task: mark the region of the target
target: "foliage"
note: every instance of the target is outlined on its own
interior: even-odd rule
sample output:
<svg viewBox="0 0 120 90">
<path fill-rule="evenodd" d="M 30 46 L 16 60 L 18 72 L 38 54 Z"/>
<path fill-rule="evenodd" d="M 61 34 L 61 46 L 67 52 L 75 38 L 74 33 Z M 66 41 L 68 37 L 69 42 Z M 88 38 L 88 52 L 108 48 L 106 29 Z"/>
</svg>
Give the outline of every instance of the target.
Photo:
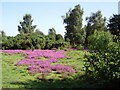
<svg viewBox="0 0 120 90">
<path fill-rule="evenodd" d="M 30 33 L 34 32 L 34 30 L 36 27 L 36 25 L 33 25 L 32 27 L 32 21 L 33 23 L 32 16 L 30 14 L 26 14 L 23 18 L 24 21 L 19 23 L 21 24 L 18 26 L 18 30 L 20 33 L 21 34 Z"/>
<path fill-rule="evenodd" d="M 9 37 L 11 36 L 7 37 L 6 36 L 6 40 L 5 38 L 1 38 L 3 39 L 2 42 L 2 49 L 11 49 L 13 46 L 14 41 L 13 43 L 13 37 Z"/>
<path fill-rule="evenodd" d="M 107 29 L 105 25 L 106 21 L 106 20 L 105 16 L 103 19 L 101 11 L 97 11 L 96 13 L 91 13 L 93 14 L 89 17 L 86 17 L 87 24 L 86 28 L 87 34 L 88 36 L 93 34 L 95 30 L 102 30 L 102 31 Z"/>
<path fill-rule="evenodd" d="M 103 31 L 95 31 L 94 34 L 88 37 L 88 44 L 89 42 L 88 46 L 90 49 L 97 50 L 104 50 L 108 48 L 109 42 L 110 44 L 113 40 L 112 41 L 112 36 L 110 32 L 108 30 L 107 32 Z"/>
<path fill-rule="evenodd" d="M 56 40 L 64 40 L 62 35 L 60 34 L 56 34 Z"/>
<path fill-rule="evenodd" d="M 4 43 L 7 39 L 7 37 L 4 31 L 5 30 L 0 30 L 0 49 L 3 49 L 1 48 L 3 45 L 3 41 Z"/>
<path fill-rule="evenodd" d="M 80 45 L 75 48 L 79 49 L 84 49 L 84 46 Z"/>
<path fill-rule="evenodd" d="M 43 33 L 37 29 L 36 31 L 32 33 L 20 34 L 17 35 L 13 37 L 7 37 L 3 38 L 5 37 L 1 38 L 3 39 L 2 45 L 2 49 L 21 49 L 25 50 L 29 49 L 27 50 L 32 49 L 32 50 L 36 49 L 50 49 L 54 48 L 59 49 L 57 48 L 62 49 L 69 47 L 70 46 L 69 42 L 65 42 L 61 34 L 52 34 L 52 32 L 48 34 L 50 35 L 44 35 L 44 33 Z"/>
<path fill-rule="evenodd" d="M 46 42 L 45 49 L 51 49 L 52 48 L 52 44 L 55 43 L 53 41 L 49 39 L 49 36 L 46 36 Z"/>
<path fill-rule="evenodd" d="M 56 30 L 54 28 L 50 28 L 52 29 L 49 29 L 48 34 L 51 35 L 56 35 Z"/>
<path fill-rule="evenodd" d="M 97 11 L 96 13 L 92 13 L 90 17 L 86 17 L 87 24 L 86 27 L 86 39 L 85 42 L 87 47 L 88 45 L 87 46 L 88 43 L 88 37 L 93 34 L 94 34 L 95 31 L 106 31 L 107 29 L 106 25 L 105 27 L 106 21 L 106 17 L 103 17 L 101 11 Z"/>
<path fill-rule="evenodd" d="M 108 26 L 108 28 L 113 35 L 120 36 L 120 15 L 113 15 L 109 20 L 109 22 L 107 26 Z"/>
<path fill-rule="evenodd" d="M 5 37 L 6 37 L 5 31 L 4 30 L 0 30 L 0 36 Z"/>
<path fill-rule="evenodd" d="M 119 74 L 120 66 L 120 58 L 119 60 L 120 56 L 119 58 L 120 49 L 119 45 L 115 43 L 109 45 L 109 49 L 105 50 L 93 51 L 92 50 L 90 55 L 88 55 L 84 56 L 88 59 L 84 61 L 86 62 L 85 63 L 84 65 L 86 74 L 92 75 L 94 78 L 98 79 L 107 80 L 111 80 L 120 78 L 120 72 Z"/>
<path fill-rule="evenodd" d="M 37 28 L 35 32 L 36 34 L 45 35 L 43 32 L 38 29 Z"/>
<path fill-rule="evenodd" d="M 58 40 L 54 42 L 56 43 L 52 44 L 56 47 L 54 48 L 60 49 L 69 48 L 70 47 L 70 43 L 68 42 L 66 42 L 62 40 Z"/>
<path fill-rule="evenodd" d="M 65 26 L 66 31 L 65 36 L 66 39 L 67 37 L 70 41 L 70 44 L 74 47 L 75 47 L 79 44 L 82 44 L 83 46 L 84 41 L 85 31 L 82 27 L 82 19 L 83 21 L 82 17 L 83 13 L 83 9 L 81 9 L 80 5 L 76 5 L 74 9 L 72 10 L 70 9 L 66 14 L 65 18 L 64 19 L 64 23 L 68 25 Z"/>
<path fill-rule="evenodd" d="M 120 37 L 120 36 L 114 35 L 113 36 L 113 42 L 119 43 Z"/>
<path fill-rule="evenodd" d="M 50 28 L 52 29 L 49 29 L 48 33 L 49 39 L 53 41 L 53 43 L 56 39 L 56 30 L 54 28 Z"/>
<path fill-rule="evenodd" d="M 23 34 L 25 35 L 18 34 L 18 35 L 14 37 L 10 37 L 6 40 L 3 42 L 3 48 L 6 49 L 43 49 L 45 46 L 45 37 L 44 36 L 39 34 L 40 33 L 33 33 L 31 34 Z"/>
</svg>

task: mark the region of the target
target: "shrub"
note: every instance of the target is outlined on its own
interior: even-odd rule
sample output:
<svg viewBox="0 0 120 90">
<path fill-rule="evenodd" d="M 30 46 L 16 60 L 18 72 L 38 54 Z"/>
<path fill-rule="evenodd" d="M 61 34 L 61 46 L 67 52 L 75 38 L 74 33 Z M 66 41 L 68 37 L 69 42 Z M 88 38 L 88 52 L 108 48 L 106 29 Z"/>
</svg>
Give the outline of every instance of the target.
<svg viewBox="0 0 120 90">
<path fill-rule="evenodd" d="M 112 38 L 112 37 L 111 33 L 107 31 L 108 32 L 102 31 L 95 31 L 94 34 L 88 37 L 88 43 L 89 43 L 88 47 L 89 49 L 98 50 L 103 50 L 108 48 L 109 43 L 113 41 Z"/>
<path fill-rule="evenodd" d="M 78 49 L 84 49 L 84 45 L 83 47 L 81 44 L 78 46 L 75 47 Z"/>
<path fill-rule="evenodd" d="M 85 63 L 84 65 L 86 74 L 88 74 L 94 77 L 94 78 L 101 79 L 109 80 L 116 79 L 120 78 L 120 72 L 119 74 L 120 68 L 120 61 L 119 57 L 120 59 L 119 52 L 120 48 L 118 44 L 113 42 L 114 43 L 109 44 L 109 48 L 106 50 L 91 51 L 91 54 L 89 55 L 84 56 L 88 59 L 84 61 L 86 62 Z"/>
</svg>

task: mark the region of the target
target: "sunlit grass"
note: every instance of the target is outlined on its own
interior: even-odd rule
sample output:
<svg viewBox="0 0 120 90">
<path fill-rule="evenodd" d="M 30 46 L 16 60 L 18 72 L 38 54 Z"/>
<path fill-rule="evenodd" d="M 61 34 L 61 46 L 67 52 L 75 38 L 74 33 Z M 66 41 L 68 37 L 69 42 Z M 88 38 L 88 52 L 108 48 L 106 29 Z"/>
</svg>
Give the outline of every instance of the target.
<svg viewBox="0 0 120 90">
<path fill-rule="evenodd" d="M 80 87 L 93 87 L 89 82 L 91 83 L 91 81 L 84 81 L 82 77 L 83 74 L 84 76 L 83 65 L 85 59 L 84 56 L 85 54 L 89 54 L 89 52 L 85 51 L 80 51 L 74 50 L 72 51 L 67 51 L 65 52 L 66 56 L 70 56 L 69 57 L 60 59 L 58 62 L 52 63 L 52 65 L 54 65 L 58 64 L 70 66 L 77 70 L 79 70 L 79 72 L 69 74 L 65 73 L 60 74 L 55 71 L 53 71 L 49 74 L 47 75 L 43 75 L 40 73 L 35 74 L 31 73 L 27 70 L 27 66 L 23 65 L 19 66 L 15 66 L 16 63 L 24 59 L 25 59 L 24 55 L 19 54 L 7 55 L 2 55 L 2 73 L 3 79 L 2 77 L 3 88 L 36 88 L 60 88 L 65 87 L 69 88 Z M 42 57 L 41 59 L 43 60 L 47 60 L 47 58 Z M 94 85 L 93 83 L 92 85 Z"/>
<path fill-rule="evenodd" d="M 13 55 L 2 55 L 2 83 L 3 87 L 8 88 L 13 87 L 11 88 L 16 88 L 20 85 L 16 86 L 18 85 L 12 85 L 11 82 L 12 82 L 26 81 L 28 79 L 32 79 L 33 77 L 26 73 L 28 72 L 24 71 L 26 72 L 21 72 L 18 70 L 16 69 L 20 67 L 15 66 L 15 64 L 19 61 L 23 59 L 21 58 L 25 58 L 21 55 L 19 54 L 15 54 Z M 24 67 L 22 67 L 22 70 L 20 71 L 22 71 Z"/>
</svg>

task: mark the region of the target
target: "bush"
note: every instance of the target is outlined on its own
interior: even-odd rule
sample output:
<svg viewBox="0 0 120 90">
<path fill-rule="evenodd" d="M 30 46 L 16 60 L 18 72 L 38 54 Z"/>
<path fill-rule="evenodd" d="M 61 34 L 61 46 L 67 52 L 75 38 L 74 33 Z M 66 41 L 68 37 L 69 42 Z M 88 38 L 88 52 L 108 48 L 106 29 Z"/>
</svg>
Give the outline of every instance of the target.
<svg viewBox="0 0 120 90">
<path fill-rule="evenodd" d="M 103 50 L 108 48 L 109 42 L 110 44 L 113 40 L 112 41 L 112 36 L 110 32 L 106 31 L 108 32 L 102 31 L 95 31 L 94 34 L 88 37 L 88 44 L 89 42 L 88 48 L 94 50 Z"/>
<path fill-rule="evenodd" d="M 60 34 L 57 35 L 57 39 L 55 40 L 52 39 L 53 37 L 49 35 L 46 35 L 48 36 L 35 32 L 33 33 L 19 34 L 14 37 L 10 37 L 2 38 L 3 39 L 2 41 L 4 42 L 0 42 L 0 46 L 2 43 L 2 49 L 21 49 L 25 50 L 30 49 L 28 50 L 33 49 L 31 50 L 38 49 L 50 49 L 54 48 L 59 49 L 70 48 L 70 42 L 65 42 L 65 41 Z"/>
<path fill-rule="evenodd" d="M 94 78 L 107 80 L 111 80 L 120 78 L 120 72 L 119 74 L 120 68 L 120 55 L 119 57 L 120 50 L 119 52 L 120 48 L 118 44 L 113 42 L 113 43 L 110 44 L 108 49 L 106 50 L 91 51 L 91 54 L 89 55 L 87 55 L 84 57 L 88 59 L 84 61 L 86 62 L 85 63 L 84 65 L 86 74 L 88 74 L 94 77 Z"/>
<path fill-rule="evenodd" d="M 120 38 L 120 36 L 113 35 L 113 41 L 117 43 L 119 42 Z"/>
<path fill-rule="evenodd" d="M 83 47 L 81 44 L 78 46 L 75 47 L 78 49 L 84 49 L 84 45 Z"/>
<path fill-rule="evenodd" d="M 6 49 L 26 49 L 24 50 L 29 49 L 44 49 L 45 47 L 46 41 L 46 37 L 45 39 L 44 35 L 39 34 L 35 33 L 30 33 L 32 34 L 18 34 L 17 36 L 13 37 L 8 37 L 6 41 L 5 39 L 2 43 L 3 48 Z"/>
</svg>

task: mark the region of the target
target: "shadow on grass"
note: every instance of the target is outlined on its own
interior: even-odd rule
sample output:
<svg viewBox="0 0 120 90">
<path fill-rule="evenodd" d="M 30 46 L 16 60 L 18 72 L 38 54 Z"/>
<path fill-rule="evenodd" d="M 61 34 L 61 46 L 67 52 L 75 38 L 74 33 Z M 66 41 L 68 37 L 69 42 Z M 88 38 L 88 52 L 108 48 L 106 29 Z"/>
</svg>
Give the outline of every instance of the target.
<svg viewBox="0 0 120 90">
<path fill-rule="evenodd" d="M 48 90 L 54 88 L 61 89 L 65 88 L 66 90 L 67 88 L 70 89 L 85 88 L 115 88 L 119 90 L 120 88 L 119 83 L 120 85 L 120 79 L 113 80 L 108 82 L 105 80 L 95 80 L 94 78 L 84 75 L 80 75 L 82 76 L 77 76 L 76 78 L 72 79 L 64 79 L 60 80 L 56 79 L 57 80 L 49 79 L 40 79 L 30 80 L 18 82 L 10 82 L 10 84 L 14 86 L 15 85 L 19 86 L 19 88 L 24 89 L 31 89 L 36 90 L 40 89 L 40 88 L 45 90 L 46 89 Z M 4 90 L 4 88 L 2 89 Z"/>
<path fill-rule="evenodd" d="M 58 80 L 52 80 L 54 81 L 50 80 L 45 80 L 47 79 L 39 80 L 40 79 L 33 80 L 29 80 L 25 82 L 12 82 L 9 84 L 15 85 L 17 85 L 22 86 L 18 88 L 22 88 L 31 89 L 35 89 L 37 90 L 39 88 L 49 89 L 50 88 L 60 88 L 58 89 L 67 88 L 71 89 L 82 88 L 115 88 L 119 89 L 119 80 L 115 81 L 117 80 L 109 82 L 104 82 L 103 84 L 103 81 L 99 81 L 89 77 L 89 78 L 87 77 L 86 79 L 86 76 L 79 76 L 81 77 L 77 77 L 77 78 L 72 80 L 68 79 Z"/>
</svg>

